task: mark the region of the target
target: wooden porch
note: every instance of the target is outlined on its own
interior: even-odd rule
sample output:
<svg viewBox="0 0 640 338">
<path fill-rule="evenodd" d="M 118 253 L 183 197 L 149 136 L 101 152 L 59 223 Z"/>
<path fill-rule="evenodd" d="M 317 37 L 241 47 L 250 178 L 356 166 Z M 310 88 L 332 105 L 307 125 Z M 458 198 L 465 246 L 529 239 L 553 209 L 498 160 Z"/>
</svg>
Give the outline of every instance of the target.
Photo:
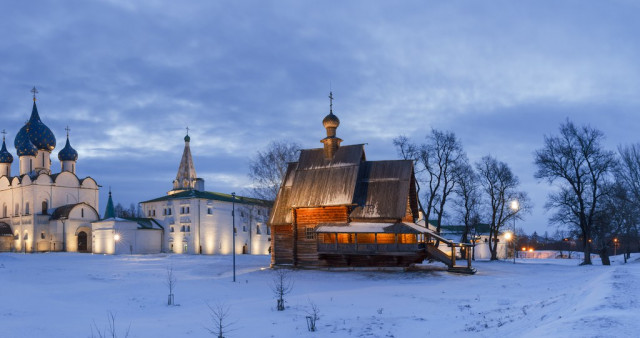
<svg viewBox="0 0 640 338">
<path fill-rule="evenodd" d="M 319 258 L 324 260 L 331 265 L 337 265 L 382 266 L 386 264 L 397 266 L 407 266 L 420 263 L 428 257 L 447 264 L 449 272 L 473 274 L 477 271 L 471 266 L 471 257 L 470 250 L 466 250 L 465 265 L 458 265 L 456 259 L 457 249 L 471 247 L 472 244 L 456 243 L 442 237 L 430 230 L 416 225 L 407 223 L 381 224 L 370 223 L 364 224 L 353 224 L 347 225 L 327 224 L 316 227 L 317 239 L 317 250 Z M 444 243 L 448 248 L 447 252 L 440 250 L 435 244 Z"/>
</svg>

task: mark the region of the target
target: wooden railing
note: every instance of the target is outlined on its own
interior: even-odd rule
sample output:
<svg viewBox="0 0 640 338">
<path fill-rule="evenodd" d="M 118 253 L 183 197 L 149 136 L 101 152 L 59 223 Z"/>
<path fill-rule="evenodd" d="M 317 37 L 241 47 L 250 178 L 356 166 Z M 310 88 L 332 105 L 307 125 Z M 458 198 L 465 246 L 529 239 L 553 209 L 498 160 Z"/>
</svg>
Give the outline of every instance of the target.
<svg viewBox="0 0 640 338">
<path fill-rule="evenodd" d="M 372 253 L 381 253 L 404 252 L 416 252 L 425 249 L 425 243 L 410 243 L 408 244 L 404 243 L 382 244 L 367 244 L 345 243 L 318 243 L 318 253 Z"/>
</svg>

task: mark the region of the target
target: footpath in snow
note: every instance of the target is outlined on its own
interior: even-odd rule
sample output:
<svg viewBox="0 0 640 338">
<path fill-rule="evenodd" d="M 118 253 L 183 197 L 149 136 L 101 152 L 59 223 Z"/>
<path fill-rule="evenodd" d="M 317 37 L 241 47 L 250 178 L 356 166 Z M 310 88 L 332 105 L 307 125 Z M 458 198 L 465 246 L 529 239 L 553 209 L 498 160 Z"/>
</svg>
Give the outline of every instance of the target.
<svg viewBox="0 0 640 338">
<path fill-rule="evenodd" d="M 116 328 L 121 337 L 129 325 L 131 337 L 211 337 L 207 328 L 213 327 L 209 305 L 224 304 L 229 307 L 229 320 L 233 329 L 226 337 L 442 337 L 454 335 L 460 337 L 635 337 L 640 332 L 639 307 L 640 256 L 633 256 L 627 265 L 621 263 L 621 256 L 614 257 L 612 266 L 578 266 L 578 260 L 521 260 L 515 265 L 510 262 L 474 262 L 479 273 L 470 276 L 447 273 L 439 264 L 428 265 L 424 270 L 410 272 L 301 270 L 290 273 L 294 281 L 293 291 L 286 297 L 286 311 L 276 311 L 276 302 L 270 287 L 274 272 L 268 268 L 269 256 L 237 256 L 237 283 L 232 282 L 231 256 L 152 255 L 144 256 L 111 256 L 65 253 L 37 254 L 18 254 L 2 253 L 0 257 L 1 337 L 90 337 L 94 328 L 105 329 L 108 312 L 116 315 Z M 310 302 L 315 303 L 321 312 L 317 332 L 308 332 L 306 318 Z M 176 306 L 167 306 L 167 267 L 172 267 L 177 280 L 175 295 Z"/>
</svg>

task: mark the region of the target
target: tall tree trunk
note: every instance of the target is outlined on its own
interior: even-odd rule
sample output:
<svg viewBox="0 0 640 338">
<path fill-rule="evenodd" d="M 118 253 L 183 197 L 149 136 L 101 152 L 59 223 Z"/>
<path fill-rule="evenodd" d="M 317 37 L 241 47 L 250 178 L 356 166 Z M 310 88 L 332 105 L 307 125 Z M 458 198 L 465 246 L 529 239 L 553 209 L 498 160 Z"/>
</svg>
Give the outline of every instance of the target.
<svg viewBox="0 0 640 338">
<path fill-rule="evenodd" d="M 599 250 L 599 255 L 602 261 L 602 264 L 605 265 L 611 265 L 610 259 L 607 248 L 608 247 L 604 246 Z"/>
</svg>

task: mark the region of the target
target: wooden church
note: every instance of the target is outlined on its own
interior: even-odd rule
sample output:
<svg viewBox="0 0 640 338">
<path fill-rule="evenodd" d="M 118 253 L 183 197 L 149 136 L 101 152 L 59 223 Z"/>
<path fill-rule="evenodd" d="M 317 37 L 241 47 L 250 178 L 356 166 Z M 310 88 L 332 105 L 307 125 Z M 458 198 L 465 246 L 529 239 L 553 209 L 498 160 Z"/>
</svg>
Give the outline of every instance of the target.
<svg viewBox="0 0 640 338">
<path fill-rule="evenodd" d="M 298 162 L 290 163 L 276 199 L 270 221 L 272 232 L 272 266 L 317 267 L 380 267 L 399 266 L 404 267 L 421 262 L 429 256 L 447 263 L 451 271 L 472 272 L 469 259 L 468 267 L 455 267 L 456 244 L 448 242 L 453 250 L 448 254 L 436 249 L 435 240 L 446 241 L 431 230 L 417 224 L 419 213 L 413 162 L 409 160 L 367 161 L 363 144 L 341 146 L 342 140 L 335 135 L 341 121 L 333 113 L 331 104 L 330 113 L 322 120 L 328 136 L 321 140 L 323 148 L 301 150 Z"/>
</svg>

